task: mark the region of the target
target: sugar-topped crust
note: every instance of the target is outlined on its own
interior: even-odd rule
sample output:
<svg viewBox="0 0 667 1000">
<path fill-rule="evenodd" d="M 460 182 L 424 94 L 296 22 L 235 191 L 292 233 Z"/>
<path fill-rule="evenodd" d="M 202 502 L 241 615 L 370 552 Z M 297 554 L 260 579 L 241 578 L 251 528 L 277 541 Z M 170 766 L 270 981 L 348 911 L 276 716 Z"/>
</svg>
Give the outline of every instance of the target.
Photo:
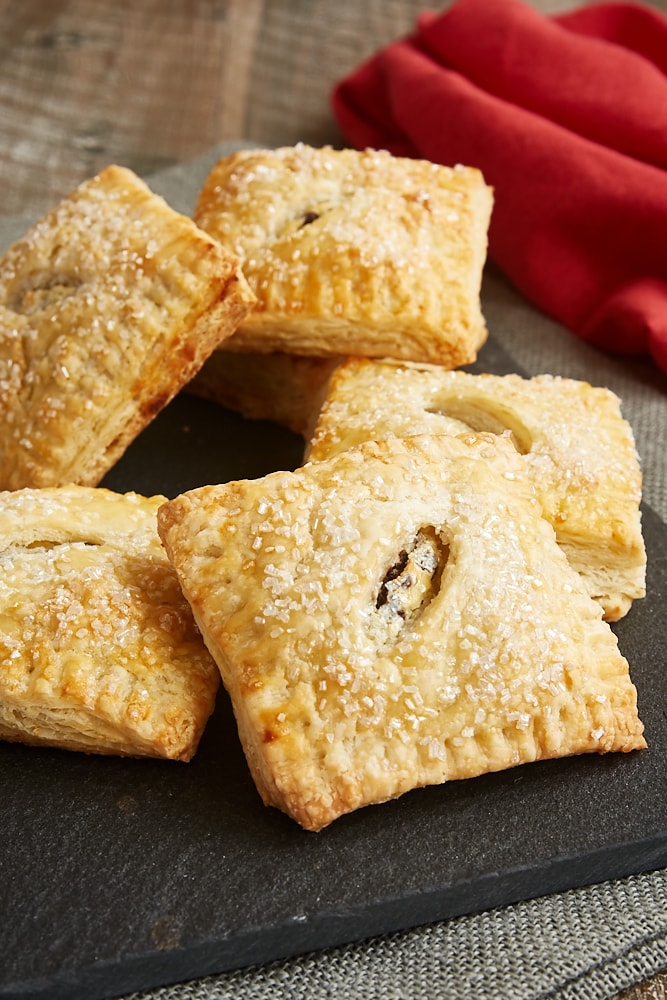
<svg viewBox="0 0 667 1000">
<path fill-rule="evenodd" d="M 259 303 L 224 347 L 232 350 L 293 353 L 320 356 L 354 353 L 374 357 L 388 356 L 429 361 L 452 367 L 472 361 L 487 335 L 479 298 L 493 194 L 478 170 L 462 166 L 446 167 L 425 161 L 394 157 L 384 151 L 320 148 L 300 145 L 272 150 L 242 150 L 216 163 L 201 190 L 194 217 L 199 225 L 237 253 Z"/>
<path fill-rule="evenodd" d="M 373 361 L 350 357 L 333 372 L 307 453 L 311 461 L 321 460 L 366 440 L 418 434 L 458 434 L 470 430 L 509 434 L 525 463 L 543 509 L 572 565 L 579 571 L 591 596 L 601 603 L 608 621 L 616 621 L 628 612 L 633 600 L 645 596 L 646 553 L 642 535 L 640 508 L 642 479 L 631 427 L 622 415 L 618 397 L 609 390 L 581 381 L 547 375 L 526 379 L 516 375 L 501 376 L 444 371 L 435 366 Z"/>
<path fill-rule="evenodd" d="M 0 493 L 0 739 L 101 753 L 189 760 L 195 752 L 219 687 L 219 673 L 202 641 L 156 531 L 156 511 L 165 500 L 84 487 L 34 489 Z"/>
<path fill-rule="evenodd" d="M 62 485 L 72 482 L 95 486 L 138 433 L 194 374 L 217 344 L 233 331 L 255 302 L 235 257 L 183 215 L 176 213 L 128 169 L 111 166 L 76 189 L 0 258 L 0 463 L 0 489 Z"/>
<path fill-rule="evenodd" d="M 523 465 L 508 441 L 487 436 L 440 436 L 372 442 L 293 472 L 194 490 L 166 503 L 158 513 L 158 530 L 229 692 L 248 762 L 261 796 L 311 830 L 320 829 L 345 812 L 389 799 L 418 786 L 471 777 L 526 762 L 588 752 L 627 751 L 645 746 L 628 665 L 611 630 L 556 543 L 552 527 L 543 518 Z"/>
</svg>

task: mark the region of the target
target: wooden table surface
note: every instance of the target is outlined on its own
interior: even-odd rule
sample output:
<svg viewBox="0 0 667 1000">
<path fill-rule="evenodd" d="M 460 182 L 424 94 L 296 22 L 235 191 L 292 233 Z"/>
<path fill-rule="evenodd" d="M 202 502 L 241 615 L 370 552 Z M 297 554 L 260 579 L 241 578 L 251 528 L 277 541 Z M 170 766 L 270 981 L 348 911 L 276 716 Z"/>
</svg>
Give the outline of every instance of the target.
<svg viewBox="0 0 667 1000">
<path fill-rule="evenodd" d="M 334 142 L 340 138 L 329 110 L 328 95 L 332 81 L 378 46 L 409 30 L 417 12 L 429 5 L 423 0 L 375 0 L 361 4 L 318 1 L 291 3 L 286 0 L 99 0 L 0 0 L 0 214 L 39 210 L 112 160 L 144 173 L 199 154 L 221 140 L 244 138 L 268 145 Z"/>
<path fill-rule="evenodd" d="M 332 83 L 383 44 L 409 31 L 419 10 L 440 6 L 419 0 L 172 0 L 0 0 L 0 215 L 26 213 L 35 217 L 84 179 L 114 161 L 143 173 L 197 156 L 220 141 L 242 138 L 266 145 L 287 145 L 301 140 L 316 145 L 342 142 L 328 105 Z M 622 993 L 623 1000 L 666 1000 L 667 973 Z M 572 7 L 566 0 L 533 0 L 534 5 L 548 13 Z"/>
</svg>

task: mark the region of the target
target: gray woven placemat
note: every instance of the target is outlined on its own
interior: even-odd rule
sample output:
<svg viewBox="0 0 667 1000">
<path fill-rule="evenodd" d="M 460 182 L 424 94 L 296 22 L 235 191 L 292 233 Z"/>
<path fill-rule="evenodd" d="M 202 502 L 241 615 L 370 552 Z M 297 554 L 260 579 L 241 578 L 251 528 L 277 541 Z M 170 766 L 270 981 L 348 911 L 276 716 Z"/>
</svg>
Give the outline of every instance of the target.
<svg viewBox="0 0 667 1000">
<path fill-rule="evenodd" d="M 667 963 L 667 873 L 660 872 L 586 889 L 576 890 L 345 947 L 140 994 L 133 994 L 131 1000 L 333 1000 L 466 1000 L 602 1000 L 664 968 Z"/>
<path fill-rule="evenodd" d="M 238 970 L 179 985 L 133 994 L 131 1000 L 323 1000 L 499 1000 L 603 1000 L 667 967 L 667 870 L 558 894 L 374 940 L 253 968 Z M 648 504 L 667 522 L 667 379 L 647 363 L 625 362 L 592 349 L 527 304 L 492 267 L 487 270 L 482 301 L 489 329 L 523 371 L 530 375 L 549 372 L 608 386 L 621 396 L 624 414 L 633 426 L 644 474 L 644 495 Z M 150 185 L 180 211 L 190 212 L 200 185 L 216 158 L 242 142 L 217 147 L 193 163 L 174 167 L 148 178 Z M 20 235 L 31 220 L 17 217 L 0 219 L 0 247 Z"/>
</svg>

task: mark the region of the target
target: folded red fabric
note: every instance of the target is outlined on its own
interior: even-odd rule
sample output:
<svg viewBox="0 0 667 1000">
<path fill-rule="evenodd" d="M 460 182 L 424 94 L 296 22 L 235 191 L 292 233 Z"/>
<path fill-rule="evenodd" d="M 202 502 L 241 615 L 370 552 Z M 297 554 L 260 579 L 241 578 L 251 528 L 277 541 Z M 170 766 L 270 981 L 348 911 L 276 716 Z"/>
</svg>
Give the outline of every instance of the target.
<svg viewBox="0 0 667 1000">
<path fill-rule="evenodd" d="M 334 111 L 347 141 L 358 147 L 389 148 L 394 154 L 479 167 L 495 191 L 495 205 L 489 233 L 489 253 L 514 284 L 533 303 L 593 345 L 622 354 L 649 354 L 667 372 L 667 17 L 649 6 L 631 3 L 595 3 L 558 16 L 546 17 L 521 0 L 456 0 L 443 14 L 422 14 L 412 35 L 391 44 L 338 83 L 332 95 Z"/>
</svg>

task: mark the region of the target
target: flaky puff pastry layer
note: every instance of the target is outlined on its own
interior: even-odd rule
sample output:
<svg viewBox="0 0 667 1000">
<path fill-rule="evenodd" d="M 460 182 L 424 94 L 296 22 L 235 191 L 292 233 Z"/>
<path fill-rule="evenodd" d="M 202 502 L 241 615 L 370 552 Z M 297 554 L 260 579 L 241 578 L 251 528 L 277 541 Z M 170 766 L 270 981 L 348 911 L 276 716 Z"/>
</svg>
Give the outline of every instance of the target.
<svg viewBox="0 0 667 1000">
<path fill-rule="evenodd" d="M 634 599 L 645 596 L 646 553 L 642 535 L 640 509 L 642 478 L 631 427 L 622 415 L 619 397 L 606 388 L 594 387 L 587 382 L 545 375 L 527 379 L 514 374 L 502 376 L 444 371 L 438 367 L 349 358 L 333 372 L 307 453 L 311 461 L 320 460 L 367 440 L 435 433 L 458 434 L 472 430 L 509 435 L 533 483 L 544 514 L 556 531 L 558 542 L 583 579 L 590 595 L 601 603 L 608 621 L 618 620 L 628 612 Z"/>
<path fill-rule="evenodd" d="M 0 257 L 0 489 L 78 484 L 96 485 L 136 436 L 193 375 L 220 341 L 230 335 L 255 302 L 235 257 L 183 215 L 176 213 L 128 169 L 111 166 L 77 188 Z"/>
<path fill-rule="evenodd" d="M 275 353 L 265 354 L 215 350 L 195 377 L 185 388 L 188 393 L 217 403 L 248 418 L 275 421 L 308 440 L 313 431 L 327 388 L 328 381 L 340 358 L 332 357 L 321 358 Z"/>
<path fill-rule="evenodd" d="M 156 511 L 166 498 L 113 493 L 107 490 L 75 486 L 37 490 L 28 489 L 0 494 L 0 739 L 99 753 L 190 760 L 213 708 L 220 674 L 203 643 L 156 531 Z"/>
<path fill-rule="evenodd" d="M 462 166 L 451 168 L 424 161 L 395 157 L 386 152 L 314 148 L 303 144 L 271 150 L 242 150 L 217 162 L 200 191 L 194 217 L 198 224 L 238 254 L 258 303 L 226 345 L 233 350 L 289 353 L 322 356 L 354 353 L 373 357 L 386 356 L 430 361 L 452 367 L 472 361 L 487 335 L 479 298 L 493 194 L 478 170 Z"/>
<path fill-rule="evenodd" d="M 159 532 L 231 697 L 249 766 L 263 800 L 285 811 L 307 829 L 318 830 L 348 811 L 395 797 L 415 787 L 466 778 L 536 760 L 589 752 L 628 751 L 645 747 L 630 671 L 610 628 L 558 546 L 511 444 L 502 438 L 438 436 L 370 443 L 291 473 L 193 490 L 167 503 L 158 513 Z"/>
</svg>

